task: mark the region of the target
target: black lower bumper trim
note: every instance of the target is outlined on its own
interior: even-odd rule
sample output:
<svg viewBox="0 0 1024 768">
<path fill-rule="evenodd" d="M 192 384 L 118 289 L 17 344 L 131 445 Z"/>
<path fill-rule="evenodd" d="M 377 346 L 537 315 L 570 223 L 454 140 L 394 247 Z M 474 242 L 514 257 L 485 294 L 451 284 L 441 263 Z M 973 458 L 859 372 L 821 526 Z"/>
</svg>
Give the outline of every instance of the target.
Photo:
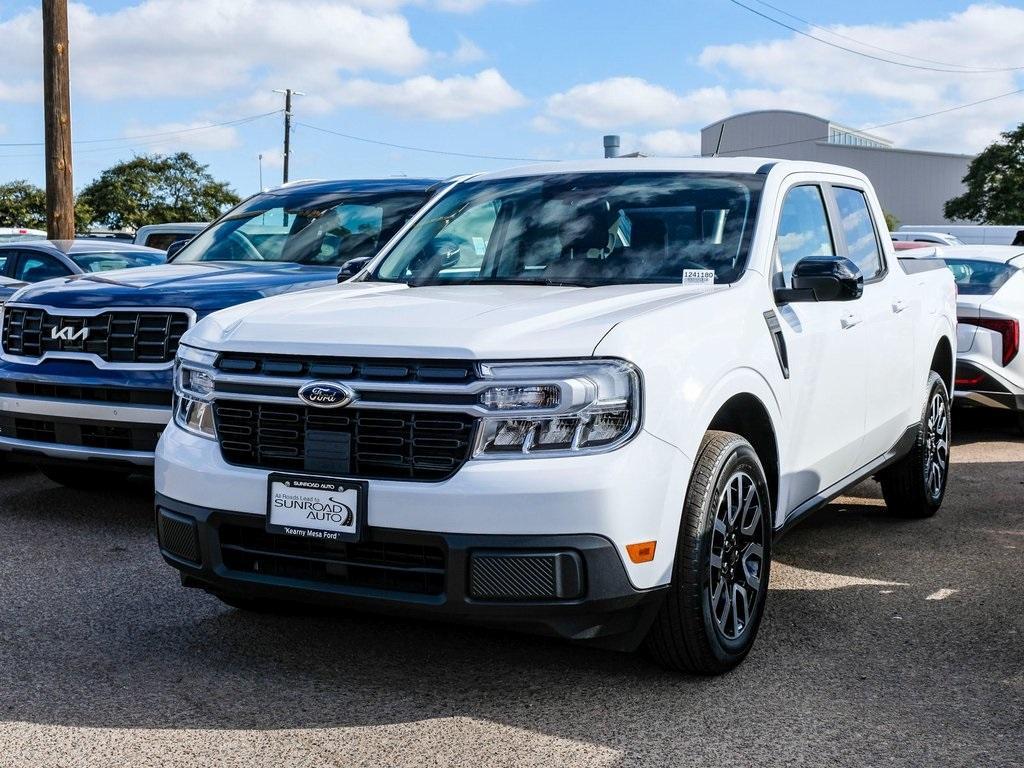
<svg viewBox="0 0 1024 768">
<path fill-rule="evenodd" d="M 640 644 L 659 608 L 667 589 L 637 590 L 631 584 L 614 545 L 603 537 L 589 534 L 529 536 L 479 535 L 417 532 L 369 527 L 358 545 L 290 539 L 283 541 L 265 531 L 263 517 L 188 505 L 158 494 L 156 500 L 157 520 L 164 510 L 176 521 L 194 521 L 198 538 L 199 562 L 191 562 L 162 547 L 163 559 L 181 572 L 182 584 L 229 596 L 275 599 L 439 618 L 556 636 L 621 650 L 633 650 Z M 539 592 L 527 590 L 529 597 L 519 600 L 504 592 L 494 599 L 481 599 L 479 586 L 471 583 L 473 556 L 507 558 L 513 554 L 552 561 L 554 590 L 545 599 L 536 599 Z"/>
</svg>

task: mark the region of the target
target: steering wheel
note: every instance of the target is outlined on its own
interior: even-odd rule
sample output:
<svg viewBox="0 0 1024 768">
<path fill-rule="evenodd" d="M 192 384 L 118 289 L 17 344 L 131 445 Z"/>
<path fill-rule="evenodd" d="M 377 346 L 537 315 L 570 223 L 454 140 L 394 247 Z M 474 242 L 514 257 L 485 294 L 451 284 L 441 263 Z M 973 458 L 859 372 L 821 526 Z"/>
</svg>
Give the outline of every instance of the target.
<svg viewBox="0 0 1024 768">
<path fill-rule="evenodd" d="M 228 236 L 227 241 L 240 250 L 246 255 L 240 260 L 248 260 L 261 261 L 266 259 L 246 237 L 237 231 L 234 231 Z"/>
</svg>

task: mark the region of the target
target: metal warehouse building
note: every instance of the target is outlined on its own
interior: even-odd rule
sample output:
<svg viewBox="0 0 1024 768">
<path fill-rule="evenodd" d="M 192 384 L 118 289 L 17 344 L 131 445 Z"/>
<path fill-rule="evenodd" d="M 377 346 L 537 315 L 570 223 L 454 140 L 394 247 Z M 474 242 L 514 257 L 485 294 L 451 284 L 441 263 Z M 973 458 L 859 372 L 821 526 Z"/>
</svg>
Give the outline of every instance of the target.
<svg viewBox="0 0 1024 768">
<path fill-rule="evenodd" d="M 895 148 L 891 141 L 834 123 L 827 119 L 805 113 L 782 110 L 768 110 L 744 113 L 725 118 L 704 128 L 701 135 L 701 150 L 703 155 L 735 156 L 748 155 L 823 162 L 849 166 L 866 174 L 876 189 L 884 209 L 897 217 L 902 224 L 929 225 L 947 223 L 943 210 L 944 202 L 964 192 L 962 181 L 974 156 Z"/>
</svg>

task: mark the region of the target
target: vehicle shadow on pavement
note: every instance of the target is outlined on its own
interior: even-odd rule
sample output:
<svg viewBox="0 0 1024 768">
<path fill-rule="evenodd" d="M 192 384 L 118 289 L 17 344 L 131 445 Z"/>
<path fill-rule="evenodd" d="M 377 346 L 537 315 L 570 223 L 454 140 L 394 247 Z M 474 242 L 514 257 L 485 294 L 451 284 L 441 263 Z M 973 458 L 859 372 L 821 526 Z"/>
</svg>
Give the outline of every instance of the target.
<svg viewBox="0 0 1024 768">
<path fill-rule="evenodd" d="M 530 636 L 355 613 L 313 613 L 284 617 L 248 614 L 228 608 L 201 592 L 182 589 L 156 550 L 149 497 L 121 492 L 91 493 L 65 490 L 28 471 L 5 467 L 0 489 L 0 724 L 147 730 L 138 739 L 155 739 L 152 730 L 214 729 L 230 740 L 235 732 L 321 729 L 318 743 L 338 765 L 430 763 L 430 755 L 454 754 L 472 764 L 509 764 L 580 759 L 581 764 L 829 764 L 1019 764 L 1024 697 L 1021 559 L 1024 549 L 1024 441 L 999 433 L 1006 445 L 995 460 L 955 463 L 946 505 L 931 521 L 889 519 L 873 484 L 865 483 L 787 535 L 778 545 L 767 614 L 754 652 L 738 670 L 716 679 L 669 674 L 640 655 L 616 654 Z M 807 752 L 779 751 L 779 744 L 798 745 Z M 44 728 L 39 743 L 57 737 Z M 357 726 L 375 734 L 337 729 Z"/>
</svg>

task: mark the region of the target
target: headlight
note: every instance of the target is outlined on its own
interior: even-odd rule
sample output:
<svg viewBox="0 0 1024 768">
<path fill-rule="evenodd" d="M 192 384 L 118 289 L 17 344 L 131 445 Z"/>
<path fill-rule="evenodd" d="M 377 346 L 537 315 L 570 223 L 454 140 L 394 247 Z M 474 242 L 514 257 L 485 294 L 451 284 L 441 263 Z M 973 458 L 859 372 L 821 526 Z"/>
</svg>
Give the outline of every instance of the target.
<svg viewBox="0 0 1024 768">
<path fill-rule="evenodd" d="M 217 353 L 181 344 L 176 358 L 174 376 L 175 401 L 173 410 L 175 423 L 183 429 L 193 434 L 211 439 L 216 439 L 216 430 L 213 415 L 213 405 L 211 401 L 214 390 L 212 369 L 217 357 Z"/>
<path fill-rule="evenodd" d="M 570 455 L 606 451 L 620 446 L 635 434 L 640 424 L 640 377 L 635 367 L 621 360 L 596 360 L 590 361 L 547 363 L 507 363 L 482 365 L 483 377 L 496 379 L 495 386 L 485 389 L 480 396 L 480 404 L 486 409 L 504 413 L 482 418 L 474 455 L 483 458 L 506 458 L 525 455 L 536 456 Z"/>
</svg>

